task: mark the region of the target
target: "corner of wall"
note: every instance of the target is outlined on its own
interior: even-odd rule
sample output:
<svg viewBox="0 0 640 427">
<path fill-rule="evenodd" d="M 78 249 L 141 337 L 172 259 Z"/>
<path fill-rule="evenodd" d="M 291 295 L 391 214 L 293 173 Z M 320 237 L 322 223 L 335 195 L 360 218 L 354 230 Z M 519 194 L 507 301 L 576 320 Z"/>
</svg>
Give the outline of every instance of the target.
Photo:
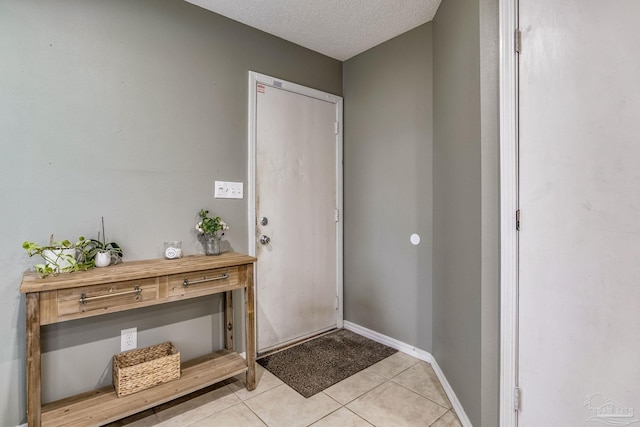
<svg viewBox="0 0 640 427">
<path fill-rule="evenodd" d="M 464 427 L 473 427 L 462 405 L 450 384 L 432 354 L 428 352 L 379 333 L 350 322 L 345 322 L 344 327 L 348 330 L 402 352 L 430 364 L 434 370 L 459 420 Z"/>
</svg>

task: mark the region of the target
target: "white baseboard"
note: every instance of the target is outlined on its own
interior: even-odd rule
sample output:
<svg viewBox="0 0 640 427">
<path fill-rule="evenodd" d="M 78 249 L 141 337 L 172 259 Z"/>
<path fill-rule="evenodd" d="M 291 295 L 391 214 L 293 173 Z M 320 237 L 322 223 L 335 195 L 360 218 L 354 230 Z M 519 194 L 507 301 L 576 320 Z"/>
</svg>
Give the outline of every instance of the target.
<svg viewBox="0 0 640 427">
<path fill-rule="evenodd" d="M 468 417 L 456 395 L 436 361 L 432 356 L 433 361 L 431 364 L 447 395 L 461 423 L 465 427 L 473 427 Z"/>
<path fill-rule="evenodd" d="M 436 361 L 432 354 L 428 352 L 379 333 L 345 320 L 344 323 L 344 328 L 377 342 L 388 346 L 425 362 L 430 363 L 451 403 L 453 408 L 463 427 L 473 427 L 469 419 L 456 395 Z"/>
<path fill-rule="evenodd" d="M 431 364 L 433 363 L 433 357 L 429 352 L 418 349 L 412 346 L 392 338 L 366 328 L 348 321 L 344 321 L 344 328 L 351 331 L 377 342 L 383 344 Z"/>
</svg>

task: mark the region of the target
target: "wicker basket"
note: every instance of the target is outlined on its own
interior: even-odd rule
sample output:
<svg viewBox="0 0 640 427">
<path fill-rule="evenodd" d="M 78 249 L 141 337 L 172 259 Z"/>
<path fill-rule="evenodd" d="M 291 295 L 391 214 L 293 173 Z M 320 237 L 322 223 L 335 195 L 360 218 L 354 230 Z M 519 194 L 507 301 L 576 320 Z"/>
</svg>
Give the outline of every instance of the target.
<svg viewBox="0 0 640 427">
<path fill-rule="evenodd" d="M 113 383 L 117 397 L 126 396 L 169 381 L 180 378 L 180 354 L 170 342 L 164 343 L 140 349 L 133 350 L 121 353 L 113 357 Z"/>
</svg>

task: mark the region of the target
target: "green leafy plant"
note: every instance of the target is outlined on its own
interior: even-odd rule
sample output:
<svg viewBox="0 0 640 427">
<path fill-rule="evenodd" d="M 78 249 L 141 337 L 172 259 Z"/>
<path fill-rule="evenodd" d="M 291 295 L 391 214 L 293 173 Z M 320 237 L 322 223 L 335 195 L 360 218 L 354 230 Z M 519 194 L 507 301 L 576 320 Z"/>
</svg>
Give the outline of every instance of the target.
<svg viewBox="0 0 640 427">
<path fill-rule="evenodd" d="M 110 256 L 112 265 L 121 261 L 123 256 L 123 252 L 120 246 L 115 242 L 106 242 L 104 223 L 104 217 L 101 218 L 102 235 L 98 231 L 98 239 L 90 239 L 84 250 L 85 263 L 90 265 L 91 267 L 95 266 L 95 258 L 98 253 L 103 252 L 108 252 Z"/>
<path fill-rule="evenodd" d="M 50 237 L 49 244 L 42 246 L 33 242 L 27 241 L 23 242 L 22 246 L 27 252 L 29 256 L 40 255 L 46 263 L 33 266 L 40 277 L 46 277 L 50 275 L 56 275 L 62 272 L 68 272 L 80 270 L 85 270 L 91 266 L 86 263 L 85 259 L 82 255 L 90 241 L 81 236 L 73 244 L 69 240 L 55 241 L 53 233 Z M 77 257 L 78 253 L 81 256 Z"/>
<path fill-rule="evenodd" d="M 199 213 L 200 221 L 196 224 L 195 228 L 198 233 L 203 234 L 207 237 L 220 237 L 224 235 L 224 233 L 217 234 L 217 232 L 222 231 L 222 232 L 229 229 L 229 226 L 219 216 L 212 218 L 208 216 L 209 210 L 201 209 Z"/>
</svg>

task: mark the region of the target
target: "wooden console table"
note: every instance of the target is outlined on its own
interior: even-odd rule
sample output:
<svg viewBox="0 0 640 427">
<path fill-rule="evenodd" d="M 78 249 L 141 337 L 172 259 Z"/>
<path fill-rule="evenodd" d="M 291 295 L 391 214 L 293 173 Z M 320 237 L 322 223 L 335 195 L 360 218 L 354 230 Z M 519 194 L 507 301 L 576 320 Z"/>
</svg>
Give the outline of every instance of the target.
<svg viewBox="0 0 640 427">
<path fill-rule="evenodd" d="M 256 258 L 234 253 L 226 253 L 219 256 L 191 256 L 175 260 L 163 259 L 127 262 L 109 267 L 71 273 L 41 279 L 34 273 L 25 273 L 19 291 L 26 294 L 27 394 L 27 414 L 29 426 L 93 426 L 106 424 L 174 399 L 246 371 L 246 386 L 249 391 L 255 389 L 255 345 L 253 264 Z M 117 398 L 113 387 L 107 387 L 42 405 L 41 400 L 41 361 L 40 328 L 44 325 L 199 297 L 224 292 L 225 349 L 181 364 L 181 378 L 134 394 Z M 233 319 L 232 290 L 245 289 L 246 360 L 233 350 Z"/>
</svg>

